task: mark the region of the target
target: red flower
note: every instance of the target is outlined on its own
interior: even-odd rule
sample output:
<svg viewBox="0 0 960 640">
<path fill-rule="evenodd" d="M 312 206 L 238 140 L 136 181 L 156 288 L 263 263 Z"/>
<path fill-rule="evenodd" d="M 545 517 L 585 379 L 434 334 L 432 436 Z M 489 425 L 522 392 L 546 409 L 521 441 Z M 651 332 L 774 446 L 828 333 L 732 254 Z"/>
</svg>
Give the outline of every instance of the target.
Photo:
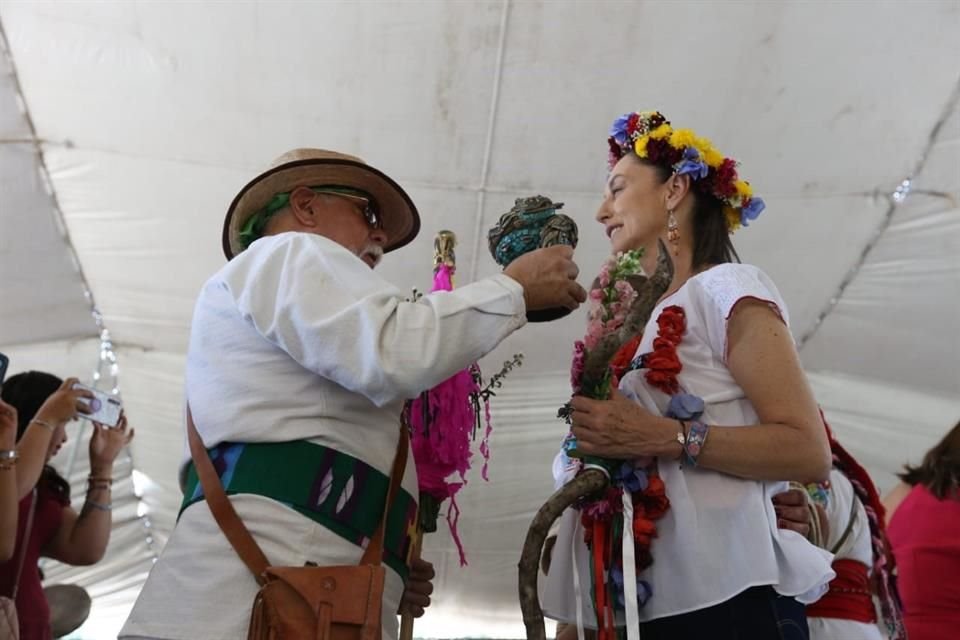
<svg viewBox="0 0 960 640">
<path fill-rule="evenodd" d="M 656 350 L 645 359 L 645 363 L 649 369 L 663 375 L 668 375 L 674 377 L 682 370 L 682 365 L 677 357 L 675 349 L 671 348 L 662 349 Z"/>
<path fill-rule="evenodd" d="M 661 478 L 657 475 L 651 474 L 648 479 L 648 486 L 642 495 L 642 499 L 645 515 L 652 520 L 656 520 L 662 517 L 669 508 L 670 504 L 665 492 L 665 486 Z"/>
<path fill-rule="evenodd" d="M 649 139 L 646 147 L 647 157 L 651 162 L 671 167 L 681 159 L 682 155 L 682 150 L 674 149 L 666 139 Z"/>
<path fill-rule="evenodd" d="M 722 199 L 731 197 L 737 194 L 735 184 L 738 178 L 735 161 L 726 157 L 717 169 L 713 181 L 713 193 Z"/>
<path fill-rule="evenodd" d="M 685 313 L 682 307 L 674 305 L 664 309 L 657 320 L 658 328 L 658 336 L 654 339 L 653 352 L 645 356 L 644 363 L 648 370 L 645 377 L 649 384 L 669 395 L 679 392 L 679 385 L 676 377 L 682 369 L 682 365 L 677 354 L 676 348 L 679 344 L 685 331 Z"/>
<path fill-rule="evenodd" d="M 657 530 L 655 525 L 650 519 L 642 518 L 635 518 L 633 524 L 633 531 L 636 545 L 648 548 L 651 546 L 652 540 L 657 534 Z"/>
<path fill-rule="evenodd" d="M 685 331 L 685 313 L 682 307 L 676 305 L 672 305 L 663 310 L 657 320 L 658 328 L 658 336 L 667 339 L 675 345 L 679 344 Z"/>
<path fill-rule="evenodd" d="M 612 359 L 610 363 L 610 367 L 613 374 L 617 379 L 621 378 L 623 374 L 629 366 L 635 354 L 641 339 L 639 334 L 622 346 Z"/>
<path fill-rule="evenodd" d="M 635 132 L 636 132 L 640 117 L 638 113 L 634 112 L 629 118 L 626 125 L 626 132 L 628 136 L 632 137 Z"/>
</svg>

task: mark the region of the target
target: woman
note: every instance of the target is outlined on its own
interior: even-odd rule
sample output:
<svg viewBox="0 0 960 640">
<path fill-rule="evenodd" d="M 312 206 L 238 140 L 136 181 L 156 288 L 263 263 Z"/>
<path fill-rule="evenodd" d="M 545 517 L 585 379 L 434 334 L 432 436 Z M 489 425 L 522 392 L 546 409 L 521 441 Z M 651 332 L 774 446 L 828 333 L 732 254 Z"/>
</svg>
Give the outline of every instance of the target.
<svg viewBox="0 0 960 640">
<path fill-rule="evenodd" d="M 16 409 L 0 400 L 0 563 L 7 562 L 13 555 L 17 526 L 17 500 L 15 467 L 17 460 L 15 445 L 17 426 L 17 416 Z"/>
<path fill-rule="evenodd" d="M 33 371 L 9 377 L 2 390 L 3 400 L 16 408 L 18 416 L 17 431 L 17 486 L 19 499 L 19 523 L 14 558 L 0 566 L 0 593 L 13 593 L 17 560 L 25 547 L 23 567 L 17 587 L 16 603 L 22 640 L 46 640 L 51 638 L 49 608 L 42 589 L 37 563 L 40 556 L 50 557 L 70 565 L 91 565 L 103 557 L 109 537 L 111 522 L 110 495 L 113 463 L 120 450 L 129 443 L 133 435 L 123 417 L 116 428 L 108 428 L 95 423 L 89 446 L 90 472 L 85 503 L 78 514 L 70 505 L 70 485 L 48 463 L 67 440 L 65 427 L 79 412 L 89 413 L 98 409 L 90 391 L 72 389 L 76 379 L 61 380 L 51 374 Z"/>
<path fill-rule="evenodd" d="M 960 535 L 960 421 L 941 441 L 928 452 L 919 467 L 906 466 L 900 477 L 902 482 L 886 499 L 889 537 L 897 564 L 899 589 L 903 602 L 904 616 L 910 640 L 928 640 L 955 637 L 960 626 Z"/>
<path fill-rule="evenodd" d="M 689 130 L 674 130 L 659 112 L 627 114 L 615 122 L 610 140 L 611 169 L 597 219 L 609 237 L 613 254 L 643 248 L 643 270 L 652 274 L 658 255 L 658 241 L 665 240 L 674 264 L 674 280 L 650 316 L 635 354 L 634 369 L 624 374 L 610 400 L 572 399 L 572 428 L 581 454 L 628 461 L 655 456 L 670 505 L 651 535 L 652 566 L 639 563 L 638 587 L 652 587 L 652 594 L 639 610 L 639 632 L 643 640 L 808 638 L 804 605 L 820 596 L 833 575 L 828 556 L 794 531 L 778 530 L 773 496 L 786 489 L 785 477 L 815 483 L 828 479 L 830 454 L 823 424 L 789 332 L 786 307 L 771 280 L 756 267 L 738 264 L 729 233 L 758 216 L 764 205 L 736 175 L 736 164 Z M 544 611 L 571 623 L 590 610 L 582 598 L 557 597 L 557 587 L 591 574 L 576 516 L 566 513 L 554 552 L 554 564 L 572 554 L 560 551 L 564 544 L 575 546 L 575 569 L 551 570 L 544 598 Z M 701 398 L 706 405 L 700 417 L 685 421 L 665 417 L 671 397 L 681 391 Z"/>
</svg>

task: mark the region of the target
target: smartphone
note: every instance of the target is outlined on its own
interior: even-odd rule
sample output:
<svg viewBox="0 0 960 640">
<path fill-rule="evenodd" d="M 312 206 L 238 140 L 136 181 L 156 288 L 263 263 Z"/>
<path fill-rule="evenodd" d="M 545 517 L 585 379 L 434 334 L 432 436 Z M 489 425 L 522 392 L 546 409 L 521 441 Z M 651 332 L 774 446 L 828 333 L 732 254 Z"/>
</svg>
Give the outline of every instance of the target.
<svg viewBox="0 0 960 640">
<path fill-rule="evenodd" d="M 0 387 L 2 387 L 8 367 L 9 362 L 9 358 L 4 354 L 0 352 Z"/>
<path fill-rule="evenodd" d="M 88 414 L 78 412 L 77 416 L 86 419 L 97 422 L 109 427 L 115 427 L 119 422 L 122 406 L 120 401 L 116 398 L 104 392 L 79 383 L 75 383 L 72 388 L 86 390 L 92 393 L 99 402 L 100 406 L 98 410 Z"/>
</svg>

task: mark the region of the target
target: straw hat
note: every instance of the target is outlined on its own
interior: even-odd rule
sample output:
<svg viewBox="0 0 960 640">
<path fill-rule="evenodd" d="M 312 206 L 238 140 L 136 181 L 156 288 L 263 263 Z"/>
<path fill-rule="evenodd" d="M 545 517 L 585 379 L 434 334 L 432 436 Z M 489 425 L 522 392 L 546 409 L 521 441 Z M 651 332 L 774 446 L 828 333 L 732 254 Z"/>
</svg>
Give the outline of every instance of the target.
<svg viewBox="0 0 960 640">
<path fill-rule="evenodd" d="M 406 245 L 417 235 L 420 227 L 419 215 L 415 205 L 407 194 L 394 180 L 355 156 L 321 149 L 302 148 L 287 152 L 275 160 L 270 168 L 256 177 L 240 190 L 228 209 L 223 230 L 223 249 L 228 260 L 244 250 L 238 234 L 248 219 L 267 205 L 274 195 L 291 191 L 299 186 L 315 187 L 324 186 L 348 187 L 368 193 L 374 201 L 383 221 L 383 228 L 388 238 L 384 250 L 388 252 Z"/>
</svg>

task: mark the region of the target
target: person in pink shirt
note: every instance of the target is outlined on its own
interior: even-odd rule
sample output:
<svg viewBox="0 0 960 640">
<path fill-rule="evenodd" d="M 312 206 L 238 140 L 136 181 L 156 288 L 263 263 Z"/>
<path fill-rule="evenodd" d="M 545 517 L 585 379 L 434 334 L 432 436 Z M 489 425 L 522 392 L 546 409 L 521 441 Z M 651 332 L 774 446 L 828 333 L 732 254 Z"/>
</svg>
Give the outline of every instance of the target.
<svg viewBox="0 0 960 640">
<path fill-rule="evenodd" d="M 902 599 L 908 635 L 911 640 L 939 640 L 956 636 L 960 625 L 960 551 L 960 421 L 938 444 L 928 452 L 919 466 L 906 466 L 900 477 L 902 481 L 885 499 L 888 522 L 887 530 L 899 572 L 899 589 Z"/>
</svg>

